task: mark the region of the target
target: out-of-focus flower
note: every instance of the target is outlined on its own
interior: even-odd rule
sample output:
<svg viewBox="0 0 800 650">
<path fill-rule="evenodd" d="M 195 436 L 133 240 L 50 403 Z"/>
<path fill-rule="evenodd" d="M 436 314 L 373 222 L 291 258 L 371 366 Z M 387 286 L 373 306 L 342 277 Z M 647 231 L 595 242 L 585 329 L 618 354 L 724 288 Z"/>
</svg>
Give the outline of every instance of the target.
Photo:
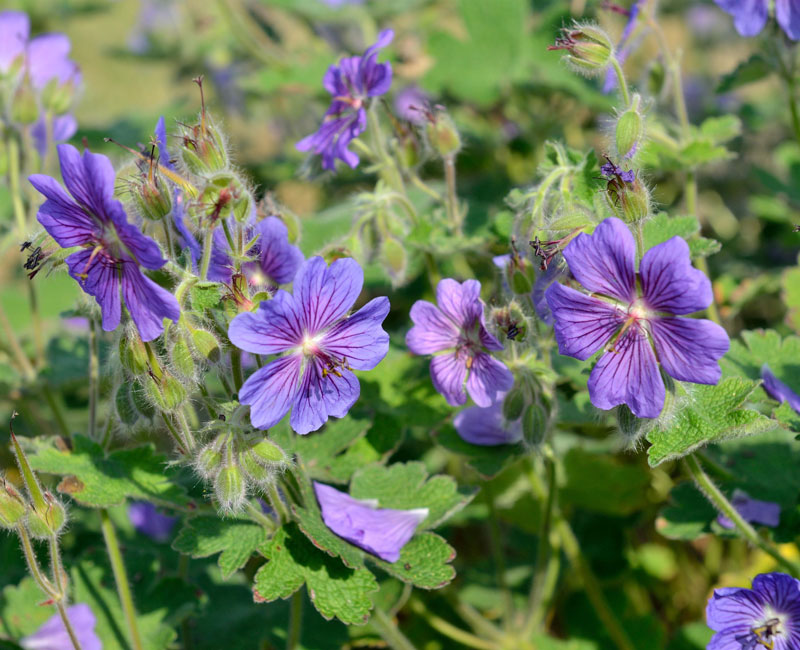
<svg viewBox="0 0 800 650">
<path fill-rule="evenodd" d="M 410 352 L 421 355 L 433 355 L 430 370 L 434 386 L 452 406 L 460 406 L 466 402 L 466 390 L 478 406 L 487 407 L 497 401 L 501 393 L 510 389 L 513 383 L 513 375 L 503 363 L 491 356 L 488 352 L 503 350 L 503 345 L 486 329 L 484 319 L 484 304 L 480 298 L 480 283 L 476 280 L 468 280 L 461 284 L 452 279 L 442 279 L 437 286 L 437 306 L 427 301 L 417 301 L 412 307 L 410 316 L 415 326 L 407 333 L 406 342 Z"/>
<path fill-rule="evenodd" d="M 74 646 L 62 621 L 59 614 L 55 614 L 49 619 L 34 633 L 20 640 L 20 645 L 26 650 L 73 650 Z M 81 603 L 67 608 L 67 616 L 83 650 L 102 650 L 102 643 L 95 632 L 96 618 L 88 605 Z"/>
<path fill-rule="evenodd" d="M 493 446 L 516 443 L 522 440 L 523 434 L 520 420 L 509 422 L 503 417 L 503 403 L 501 398 L 489 407 L 468 407 L 459 412 L 454 419 L 454 426 L 459 436 L 467 442 L 482 446 Z"/>
<path fill-rule="evenodd" d="M 751 588 L 721 588 L 715 590 L 707 605 L 706 618 L 708 626 L 716 632 L 706 650 L 759 650 L 764 647 L 776 650 L 793 650 L 800 647 L 800 582 L 789 575 L 778 573 L 756 575 Z"/>
<path fill-rule="evenodd" d="M 739 34 L 746 37 L 755 36 L 761 32 L 768 20 L 770 0 L 714 0 L 719 7 L 734 18 L 734 24 Z M 779 25 L 790 39 L 800 40 L 800 5 L 794 0 L 775 0 L 775 16 Z"/>
<path fill-rule="evenodd" d="M 82 246 L 83 250 L 71 254 L 65 260 L 70 274 L 88 294 L 94 296 L 102 311 L 103 330 L 112 331 L 120 324 L 122 307 L 120 292 L 143 341 L 153 340 L 163 332 L 163 319 L 179 320 L 180 312 L 176 297 L 143 274 L 140 268 L 159 269 L 165 264 L 157 243 L 143 234 L 128 221 L 122 204 L 114 198 L 115 173 L 108 157 L 86 151 L 82 156 L 72 145 L 59 145 L 58 152 L 62 176 L 69 193 L 53 178 L 40 174 L 32 175 L 29 180 L 47 199 L 39 209 L 37 219 L 50 235 L 64 248 Z"/>
<path fill-rule="evenodd" d="M 791 408 L 800 414 L 800 396 L 796 393 L 787 385 L 779 380 L 771 371 L 767 364 L 763 364 L 761 371 L 761 375 L 763 380 L 763 387 L 767 394 L 781 403 L 787 402 Z"/>
<path fill-rule="evenodd" d="M 636 43 L 631 41 L 631 37 L 637 24 L 637 22 L 644 0 L 635 0 L 627 10 L 619 6 L 607 3 L 606 7 L 618 13 L 621 13 L 627 17 L 626 23 L 616 48 L 616 59 L 621 66 L 628 58 L 633 50 L 635 49 Z M 607 70 L 603 88 L 603 92 L 608 93 L 612 92 L 616 87 L 618 82 L 615 70 L 612 67 Z"/>
<path fill-rule="evenodd" d="M 385 94 L 391 86 L 392 70 L 390 62 L 377 63 L 378 50 L 389 45 L 394 35 L 393 30 L 385 30 L 379 34 L 377 42 L 366 50 L 363 55 L 345 58 L 337 65 L 330 66 L 323 79 L 323 85 L 333 98 L 331 105 L 325 114 L 323 122 L 318 131 L 299 141 L 295 147 L 300 151 L 310 151 L 322 157 L 323 169 L 334 170 L 337 157 L 354 169 L 359 164 L 359 156 L 348 149 L 349 143 L 366 129 L 367 121 L 366 104 L 370 98 Z"/>
<path fill-rule="evenodd" d="M 347 258 L 334 261 L 329 268 L 321 257 L 314 257 L 304 263 L 294 280 L 293 295 L 280 289 L 271 300 L 262 302 L 257 312 L 238 314 L 229 326 L 229 339 L 240 349 L 257 354 L 287 354 L 274 360 L 250 376 L 239 391 L 239 402 L 251 405 L 251 422 L 255 428 L 266 429 L 274 425 L 291 409 L 290 425 L 297 434 L 306 434 L 320 428 L 330 416 L 343 418 L 360 395 L 360 384 L 352 370 L 372 370 L 388 353 L 389 337 L 381 326 L 389 310 L 388 297 L 374 298 L 353 315 L 347 316 L 363 287 L 363 271 L 356 261 Z"/>
<path fill-rule="evenodd" d="M 429 510 L 425 508 L 406 510 L 379 508 L 376 500 L 358 500 L 325 484 L 314 482 L 313 486 L 320 506 L 323 520 L 328 527 L 340 537 L 388 562 L 395 562 L 399 559 L 401 550 L 413 536 L 418 525 L 427 518 Z"/>
<path fill-rule="evenodd" d="M 426 121 L 425 111 L 430 102 L 428 95 L 421 88 L 413 86 L 408 86 L 397 92 L 394 98 L 394 110 L 398 117 L 414 124 L 424 124 Z"/>
<path fill-rule="evenodd" d="M 742 518 L 751 523 L 757 523 L 765 526 L 774 527 L 778 526 L 780 519 L 780 513 L 781 509 L 779 505 L 775 503 L 753 499 L 746 493 L 738 489 L 734 491 L 731 503 Z M 724 528 L 732 530 L 735 526 L 731 520 L 723 515 L 719 515 L 717 519 L 718 523 Z"/>
<path fill-rule="evenodd" d="M 128 507 L 128 517 L 135 529 L 139 532 L 153 539 L 158 542 L 164 542 L 168 540 L 174 527 L 177 522 L 177 518 L 160 513 L 154 505 L 148 502 L 133 502 Z"/>
<path fill-rule="evenodd" d="M 637 281 L 635 244 L 632 234 L 621 220 L 609 217 L 599 225 L 593 235 L 579 234 L 563 252 L 572 274 L 588 293 L 584 293 L 561 284 L 553 284 L 545 294 L 555 319 L 555 334 L 561 354 L 585 361 L 604 347 L 604 351 L 591 373 L 588 384 L 591 401 L 597 408 L 608 409 L 626 403 L 638 418 L 657 418 L 662 410 L 665 398 L 665 388 L 658 364 L 676 380 L 705 384 L 716 384 L 722 376 L 718 361 L 729 349 L 729 337 L 723 328 L 709 320 L 675 317 L 706 309 L 713 299 L 710 282 L 702 272 L 692 267 L 688 244 L 678 236 L 649 249 L 642 258 Z"/>
</svg>

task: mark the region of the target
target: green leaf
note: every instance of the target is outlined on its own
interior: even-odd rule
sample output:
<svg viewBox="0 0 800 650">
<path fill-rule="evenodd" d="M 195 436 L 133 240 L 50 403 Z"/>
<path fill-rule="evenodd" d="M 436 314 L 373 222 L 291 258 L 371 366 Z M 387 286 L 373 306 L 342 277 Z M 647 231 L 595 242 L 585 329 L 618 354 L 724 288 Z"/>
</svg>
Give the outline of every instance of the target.
<svg viewBox="0 0 800 650">
<path fill-rule="evenodd" d="M 678 396 L 674 415 L 654 427 L 646 436 L 651 445 L 648 451 L 648 463 L 654 467 L 666 461 L 684 456 L 709 443 L 764 432 L 776 427 L 774 422 L 756 411 L 742 407 L 758 386 L 757 382 L 734 377 L 723 380 L 716 386 L 680 384 L 677 389 L 685 394 Z"/>
<path fill-rule="evenodd" d="M 222 576 L 225 580 L 245 564 L 252 555 L 267 539 L 267 533 L 265 529 L 251 520 L 243 518 L 228 518 L 224 519 L 214 516 L 200 516 L 187 519 L 172 545 L 172 549 L 195 558 L 206 557 L 220 553 L 218 564 L 222 572 Z"/>
<path fill-rule="evenodd" d="M 455 570 L 450 564 L 455 557 L 456 551 L 440 536 L 430 532 L 425 532 L 416 535 L 402 548 L 399 559 L 393 563 L 389 563 L 374 557 L 369 558 L 388 573 L 405 582 L 424 589 L 438 589 L 450 583 L 455 578 Z"/>
<path fill-rule="evenodd" d="M 736 157 L 723 146 L 715 144 L 711 140 L 697 139 L 685 146 L 678 155 L 683 164 L 689 167 L 694 167 L 714 162 L 729 160 Z"/>
<path fill-rule="evenodd" d="M 166 457 L 155 452 L 154 446 L 149 444 L 132 448 L 113 451 L 107 457 L 101 446 L 81 434 L 73 438 L 74 449 L 70 451 L 57 449 L 52 439 L 25 439 L 31 450 L 29 457 L 32 468 L 41 472 L 70 477 L 59 485 L 59 491 L 68 494 L 81 504 L 92 507 L 105 508 L 121 504 L 127 499 L 139 499 L 166 506 L 182 507 L 189 503 L 184 488 L 174 480 L 179 470 L 168 465 Z"/>
<path fill-rule="evenodd" d="M 673 488 L 670 493 L 669 500 L 669 505 L 662 510 L 656 522 L 656 529 L 662 535 L 670 539 L 685 540 L 693 540 L 710 531 L 710 522 L 716 518 L 718 512 L 699 491 L 692 482 L 684 481 Z"/>
<path fill-rule="evenodd" d="M 787 308 L 787 312 L 785 321 L 795 332 L 800 333 L 800 257 L 798 257 L 798 267 L 785 270 L 782 275 L 781 279 L 782 293 L 782 299 Z"/>
<path fill-rule="evenodd" d="M 718 94 L 726 93 L 745 85 L 761 80 L 770 75 L 773 71 L 773 67 L 763 56 L 756 54 L 740 64 L 731 72 L 725 75 L 721 80 L 716 90 Z"/>
<path fill-rule="evenodd" d="M 433 528 L 469 503 L 476 492 L 460 493 L 454 479 L 448 476 L 439 475 L 429 478 L 423 462 L 395 463 L 388 467 L 380 465 L 372 465 L 361 469 L 353 475 L 350 488 L 350 495 L 357 499 L 376 499 L 382 508 L 406 509 L 428 508 L 429 512 L 428 517 L 420 524 L 419 530 Z"/>
<path fill-rule="evenodd" d="M 643 227 L 644 247 L 647 250 L 676 236 L 688 239 L 698 232 L 700 227 L 698 220 L 692 216 L 670 217 L 669 214 L 662 212 L 652 219 L 646 222 Z"/>
<path fill-rule="evenodd" d="M 367 621 L 372 605 L 370 594 L 378 590 L 378 584 L 371 572 L 364 568 L 352 569 L 344 566 L 338 558 L 331 557 L 313 545 L 294 524 L 288 524 L 278 530 L 262 551 L 268 562 L 258 570 L 254 582 L 254 596 L 257 602 L 271 602 L 275 600 L 288 598 L 305 584 L 313 603 L 322 616 L 327 619 L 335 617 L 347 624 L 360 625 Z"/>
<path fill-rule="evenodd" d="M 580 448 L 572 448 L 563 459 L 567 482 L 561 489 L 559 499 L 574 506 L 612 515 L 627 515 L 644 507 L 648 503 L 647 490 L 651 480 L 648 469 L 640 465 L 626 464 L 606 455 L 592 453 Z"/>
<path fill-rule="evenodd" d="M 447 89 L 458 97 L 486 106 L 497 99 L 506 85 L 517 75 L 526 45 L 526 27 L 528 23 L 527 3 L 523 0 L 494 0 L 490 2 L 476 2 L 472 0 L 460 0 L 459 9 L 467 34 L 462 38 L 458 38 L 447 32 L 434 33 L 429 40 L 429 49 L 435 61 L 434 67 L 426 73 L 424 80 L 427 87 L 433 90 Z M 463 74 L 463 70 L 470 70 L 469 74 Z"/>
<path fill-rule="evenodd" d="M 707 118 L 700 126 L 700 133 L 711 140 L 714 144 L 722 144 L 731 140 L 741 134 L 742 126 L 741 120 L 736 115 L 723 115 L 725 116 Z"/>
<path fill-rule="evenodd" d="M 733 341 L 730 350 L 721 363 L 725 375 L 743 375 L 754 380 L 760 380 L 762 366 L 767 365 L 777 378 L 800 393 L 800 366 L 797 362 L 800 357 L 800 337 L 790 336 L 783 338 L 773 330 L 742 331 L 742 341 Z M 773 415 L 782 425 L 800 433 L 800 417 L 787 407 L 782 407 L 762 390 L 758 390 L 757 397 L 770 405 Z"/>
</svg>

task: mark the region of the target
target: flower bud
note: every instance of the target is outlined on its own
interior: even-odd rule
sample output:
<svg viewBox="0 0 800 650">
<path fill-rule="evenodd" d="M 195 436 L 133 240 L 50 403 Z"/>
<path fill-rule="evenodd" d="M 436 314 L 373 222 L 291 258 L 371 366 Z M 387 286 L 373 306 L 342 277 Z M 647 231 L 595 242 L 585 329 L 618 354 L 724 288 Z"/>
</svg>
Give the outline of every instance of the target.
<svg viewBox="0 0 800 650">
<path fill-rule="evenodd" d="M 628 406 L 623 404 L 617 407 L 616 412 L 617 422 L 620 432 L 626 440 L 634 440 L 638 438 L 640 434 L 640 421 L 632 412 Z"/>
<path fill-rule="evenodd" d="M 558 38 L 553 46 L 548 47 L 549 50 L 564 50 L 568 53 L 563 58 L 577 70 L 589 74 L 601 74 L 611 63 L 614 51 L 611 40 L 605 32 L 595 25 L 585 24 L 577 24 L 570 28 L 563 30 L 562 37 Z"/>
<path fill-rule="evenodd" d="M 215 478 L 214 485 L 216 496 L 222 510 L 228 512 L 239 510 L 243 504 L 246 497 L 246 485 L 244 475 L 242 471 L 236 464 L 231 463 L 222 467 Z"/>
<path fill-rule="evenodd" d="M 137 334 L 132 334 L 121 337 L 119 343 L 119 352 L 120 362 L 124 369 L 134 376 L 142 376 L 148 374 L 150 367 L 147 351 L 145 345 L 141 339 Z"/>
<path fill-rule="evenodd" d="M 515 302 L 511 302 L 508 306 L 493 308 L 490 314 L 490 321 L 492 322 L 501 338 L 520 342 L 524 340 L 527 332 L 527 320 L 520 306 Z"/>
<path fill-rule="evenodd" d="M 506 421 L 512 422 L 517 420 L 521 417 L 526 404 L 525 392 L 520 386 L 514 386 L 507 394 L 502 404 L 503 416 Z"/>
<path fill-rule="evenodd" d="M 58 78 L 53 78 L 44 87 L 41 94 L 41 99 L 43 107 L 54 115 L 62 115 L 69 111 L 74 99 L 75 93 L 75 85 L 70 81 L 64 84 L 60 83 Z"/>
<path fill-rule="evenodd" d="M 275 469 L 266 467 L 260 463 L 249 450 L 240 454 L 239 463 L 250 479 L 259 486 L 267 486 L 274 482 L 275 473 Z"/>
<path fill-rule="evenodd" d="M 229 163 L 229 157 L 227 152 L 224 138 L 221 131 L 206 112 L 202 90 L 202 79 L 196 80 L 200 88 L 203 105 L 197 124 L 183 126 L 181 134 L 180 156 L 183 163 L 190 172 L 202 176 L 216 173 L 227 168 Z"/>
<path fill-rule="evenodd" d="M 130 392 L 131 401 L 134 407 L 139 414 L 144 417 L 151 420 L 155 417 L 155 411 L 151 402 L 147 398 L 147 392 L 142 382 L 138 380 L 134 380 Z M 145 381 L 151 383 L 150 379 L 146 377 Z"/>
<path fill-rule="evenodd" d="M 115 395 L 115 404 L 116 412 L 121 422 L 128 426 L 132 426 L 137 422 L 139 415 L 131 397 L 131 390 L 129 382 L 123 382 L 118 388 Z"/>
<path fill-rule="evenodd" d="M 164 412 L 171 412 L 179 408 L 186 398 L 186 392 L 182 384 L 174 376 L 164 371 L 160 379 L 153 377 L 144 384 L 149 398 L 158 409 Z"/>
<path fill-rule="evenodd" d="M 278 445 L 265 438 L 250 447 L 250 451 L 261 464 L 285 463 L 287 459 L 285 452 Z"/>
<path fill-rule="evenodd" d="M 179 336 L 173 343 L 170 353 L 172 363 L 174 368 L 185 378 L 192 379 L 195 372 L 195 367 L 191 352 L 187 341 L 183 336 Z"/>
<path fill-rule="evenodd" d="M 531 404 L 526 407 L 522 417 L 522 426 L 524 438 L 528 444 L 535 446 L 539 445 L 544 440 L 547 430 L 547 415 L 543 407 L 538 404 Z"/>
<path fill-rule="evenodd" d="M 45 539 L 57 535 L 63 528 L 67 521 L 66 510 L 62 504 L 49 492 L 44 493 L 45 502 L 44 506 L 34 506 L 28 513 L 26 522 L 26 526 L 31 536 L 41 539 Z"/>
<path fill-rule="evenodd" d="M 635 223 L 646 219 L 650 212 L 650 192 L 634 171 L 625 171 L 610 161 L 601 168 L 603 173 L 609 180 L 606 190 L 606 197 L 608 205 L 617 217 L 629 223 Z"/>
<path fill-rule="evenodd" d="M 213 334 L 205 330 L 199 329 L 194 329 L 191 333 L 193 344 L 197 353 L 201 359 L 214 363 L 218 362 L 221 357 L 221 351 L 219 342 Z"/>
<path fill-rule="evenodd" d="M 444 158 L 454 155 L 461 149 L 461 141 L 459 133 L 453 121 L 447 112 L 443 110 L 436 110 L 438 111 L 429 113 L 425 131 L 429 145 L 438 155 Z"/>
<path fill-rule="evenodd" d="M 39 109 L 35 92 L 27 76 L 15 94 L 12 104 L 12 120 L 18 124 L 28 125 L 36 123 L 39 117 Z"/>
<path fill-rule="evenodd" d="M 137 210 L 144 218 L 154 221 L 159 221 L 171 213 L 173 208 L 172 203 L 172 191 L 165 178 L 156 170 L 151 168 L 147 175 L 134 179 L 130 181 L 130 193 L 133 197 Z"/>
<path fill-rule="evenodd" d="M 385 270 L 395 285 L 401 284 L 405 277 L 407 265 L 407 255 L 404 246 L 393 236 L 386 234 L 381 240 L 380 256 Z"/>
<path fill-rule="evenodd" d="M 214 441 L 201 449 L 196 458 L 194 464 L 197 471 L 201 476 L 207 480 L 212 480 L 221 469 L 223 458 L 219 445 Z"/>
<path fill-rule="evenodd" d="M 0 481 L 0 527 L 13 528 L 24 516 L 27 509 L 27 505 L 23 497 L 14 487 L 14 486 L 3 478 Z"/>
<path fill-rule="evenodd" d="M 641 100 L 639 95 L 635 94 L 629 107 L 618 117 L 615 132 L 615 141 L 616 147 L 619 157 L 626 159 L 632 158 L 637 151 L 644 137 L 644 120 L 639 108 Z"/>
</svg>

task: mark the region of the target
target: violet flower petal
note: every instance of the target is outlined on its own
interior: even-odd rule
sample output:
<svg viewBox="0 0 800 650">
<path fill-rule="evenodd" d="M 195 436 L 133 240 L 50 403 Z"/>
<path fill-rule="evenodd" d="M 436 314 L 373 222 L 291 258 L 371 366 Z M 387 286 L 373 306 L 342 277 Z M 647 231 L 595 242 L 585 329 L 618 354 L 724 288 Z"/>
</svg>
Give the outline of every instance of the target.
<svg viewBox="0 0 800 650">
<path fill-rule="evenodd" d="M 406 335 L 406 343 L 410 351 L 415 354 L 422 355 L 431 354 L 453 348 L 458 344 L 459 336 L 459 330 L 453 322 L 437 307 L 429 302 L 420 300 L 415 302 L 410 311 L 410 317 L 414 325 Z"/>
<path fill-rule="evenodd" d="M 332 487 L 315 481 L 313 485 L 325 524 L 336 534 L 353 544 L 391 563 L 395 562 L 399 559 L 401 550 L 413 536 L 419 524 L 426 519 L 429 513 L 428 509 L 402 510 L 383 508 L 378 508 L 376 504 L 355 499 Z"/>
<path fill-rule="evenodd" d="M 302 354 L 293 354 L 276 359 L 252 374 L 244 383 L 238 394 L 238 402 L 251 406 L 251 424 L 257 429 L 267 429 L 279 422 L 290 409 L 298 396 L 301 386 Z"/>
<path fill-rule="evenodd" d="M 660 363 L 669 375 L 678 380 L 702 384 L 715 385 L 721 379 L 721 371 L 718 362 L 730 348 L 730 342 L 727 333 L 720 325 L 705 319 L 654 317 L 649 320 L 650 328 Z"/>
<path fill-rule="evenodd" d="M 323 374 L 323 364 L 317 359 L 312 359 L 306 368 L 298 394 L 292 408 L 290 423 L 293 430 L 300 435 L 305 435 L 322 427 L 329 417 L 344 417 L 360 395 L 360 384 L 352 372 L 343 368 L 337 370 L 338 374 L 331 372 Z"/>
<path fill-rule="evenodd" d="M 714 0 L 717 5 L 724 11 L 733 16 L 735 26 L 740 35 L 747 37 L 755 36 L 761 32 L 767 22 L 768 14 L 768 4 L 767 0 Z"/>
<path fill-rule="evenodd" d="M 711 304 L 713 297 L 710 280 L 704 273 L 692 266 L 688 244 L 683 238 L 676 236 L 648 250 L 643 256 L 640 267 L 640 274 L 643 298 L 649 309 L 677 315 L 688 314 L 705 309 Z"/>
<path fill-rule="evenodd" d="M 304 259 L 302 252 L 288 241 L 288 231 L 285 224 L 278 217 L 268 216 L 256 225 L 256 231 L 261 235 L 257 245 L 260 250 L 259 263 L 262 271 L 276 284 L 288 284 L 293 280 Z"/>
<path fill-rule="evenodd" d="M 371 370 L 387 355 L 389 347 L 389 336 L 382 328 L 382 324 L 389 312 L 390 306 L 388 298 L 379 297 L 372 300 L 351 316 L 336 323 L 324 336 L 320 344 L 323 351 L 344 359 L 351 368 L 358 370 Z"/>
<path fill-rule="evenodd" d="M 116 263 L 111 263 L 101 254 L 91 260 L 92 249 L 79 251 L 68 256 L 65 260 L 71 277 L 76 280 L 84 291 L 95 298 L 101 309 L 103 331 L 113 331 L 118 327 L 121 317 L 121 307 L 119 283 L 119 275 Z"/>
<path fill-rule="evenodd" d="M 302 323 L 307 333 L 313 336 L 343 317 L 352 307 L 361 291 L 363 284 L 363 271 L 356 261 L 350 258 L 337 259 L 328 267 L 322 257 L 313 257 L 305 262 L 298 272 L 294 282 L 294 296 L 302 312 L 303 318 Z"/>
<path fill-rule="evenodd" d="M 445 278 L 438 283 L 436 291 L 438 308 L 457 326 L 465 330 L 471 328 L 478 320 L 483 312 L 483 306 L 480 300 L 480 283 L 476 280 L 468 280 L 460 284 L 451 278 Z"/>
<path fill-rule="evenodd" d="M 514 380 L 513 374 L 502 362 L 485 353 L 479 353 L 473 359 L 466 382 L 466 387 L 470 396 L 477 406 L 487 408 L 500 399 L 499 395 L 511 389 Z"/>
<path fill-rule="evenodd" d="M 20 11 L 7 10 L 0 12 L 0 72 L 8 71 L 17 58 L 24 55 L 26 44 L 29 38 L 30 26 L 28 15 Z"/>
<path fill-rule="evenodd" d="M 522 439 L 522 429 L 520 421 L 506 422 L 503 416 L 502 398 L 488 407 L 484 408 L 476 406 L 463 409 L 455 417 L 453 422 L 458 435 L 467 442 L 481 446 L 494 446 L 517 443 Z"/>
<path fill-rule="evenodd" d="M 632 302 L 635 297 L 635 242 L 630 231 L 622 221 L 616 218 L 607 218 L 597 227 L 592 235 L 581 233 L 567 245 L 563 253 L 571 272 L 580 283 L 591 292 L 607 295 L 626 302 Z"/>
<path fill-rule="evenodd" d="M 646 336 L 635 328 L 631 328 L 616 342 L 614 349 L 604 353 L 597 362 L 589 377 L 588 388 L 592 404 L 598 408 L 608 410 L 620 404 L 627 404 L 635 415 L 640 418 L 657 418 L 662 410 L 665 398 L 665 387 L 654 355 Z"/>
<path fill-rule="evenodd" d="M 155 339 L 164 332 L 163 318 L 177 322 L 180 317 L 180 308 L 174 295 L 143 274 L 137 265 L 130 263 L 122 263 L 121 274 L 122 293 L 127 308 L 138 330 L 142 340 L 146 342 Z"/>
<path fill-rule="evenodd" d="M 229 327 L 228 334 L 230 341 L 237 347 L 248 352 L 258 354 L 274 354 L 286 351 L 302 344 L 304 333 L 302 322 L 303 316 L 301 309 L 294 297 L 284 290 L 278 290 L 271 300 L 262 302 L 258 311 L 241 313 L 234 317 Z"/>
<path fill-rule="evenodd" d="M 800 2 L 797 0 L 776 0 L 775 9 L 777 22 L 791 40 L 800 40 Z"/>
<path fill-rule="evenodd" d="M 787 402 L 791 408 L 800 414 L 800 396 L 792 390 L 789 386 L 778 379 L 772 372 L 767 364 L 763 364 L 761 371 L 761 376 L 763 380 L 763 387 L 769 396 L 782 403 Z"/>
<path fill-rule="evenodd" d="M 459 359 L 456 353 L 448 353 L 439 355 L 433 357 L 430 367 L 430 372 L 434 388 L 445 397 L 446 401 L 452 406 L 462 406 L 466 401 L 466 395 L 464 387 L 467 373 L 466 363 L 463 359 Z"/>
<path fill-rule="evenodd" d="M 779 526 L 781 508 L 779 504 L 772 502 L 763 501 L 750 498 L 748 494 L 740 490 L 735 490 L 731 502 L 738 513 L 747 521 L 751 523 L 756 523 L 773 528 Z M 720 514 L 717 518 L 718 523 L 724 528 L 731 529 L 735 527 L 734 523 L 724 515 Z"/>
<path fill-rule="evenodd" d="M 177 518 L 160 513 L 154 504 L 147 502 L 131 502 L 128 507 L 128 516 L 131 523 L 137 531 L 153 539 L 158 542 L 166 542 L 170 537 L 173 529 L 177 522 Z"/>
<path fill-rule="evenodd" d="M 26 650 L 70 650 L 74 647 L 62 620 L 59 614 L 55 614 L 32 634 L 20 640 L 20 645 Z M 67 616 L 73 628 L 83 650 L 102 650 L 102 644 L 95 631 L 96 619 L 88 604 L 81 603 L 67 607 Z"/>
</svg>

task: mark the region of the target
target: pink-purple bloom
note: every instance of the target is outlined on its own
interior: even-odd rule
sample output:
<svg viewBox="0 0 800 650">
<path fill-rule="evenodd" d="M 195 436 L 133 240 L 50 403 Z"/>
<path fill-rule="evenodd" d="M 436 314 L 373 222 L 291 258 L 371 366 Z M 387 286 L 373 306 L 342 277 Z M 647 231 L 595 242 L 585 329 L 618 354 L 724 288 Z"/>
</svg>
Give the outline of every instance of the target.
<svg viewBox="0 0 800 650">
<path fill-rule="evenodd" d="M 32 175 L 29 180 L 47 199 L 38 211 L 38 221 L 62 248 L 83 247 L 65 259 L 70 274 L 88 294 L 94 296 L 101 309 L 103 330 L 112 331 L 120 324 L 123 300 L 144 341 L 154 340 L 163 332 L 163 319 L 179 320 L 179 306 L 174 296 L 145 275 L 140 267 L 153 270 L 161 268 L 166 262 L 156 242 L 143 234 L 137 227 L 129 223 L 123 205 L 114 198 L 115 173 L 108 157 L 86 151 L 82 156 L 72 145 L 59 145 L 58 152 L 62 175 L 69 195 L 55 179 L 41 174 Z"/>
<path fill-rule="evenodd" d="M 722 376 L 718 361 L 729 349 L 729 338 L 723 328 L 709 320 L 678 317 L 707 308 L 713 299 L 710 281 L 702 272 L 692 267 L 688 245 L 681 237 L 675 237 L 652 248 L 643 255 L 638 274 L 635 267 L 636 247 L 632 234 L 621 220 L 609 217 L 599 225 L 592 236 L 582 233 L 570 242 L 563 253 L 572 274 L 586 292 L 561 284 L 553 284 L 545 294 L 555 320 L 555 335 L 561 354 L 585 361 L 603 348 L 589 378 L 588 387 L 592 404 L 604 410 L 625 403 L 640 418 L 657 418 L 663 407 L 666 389 L 658 365 L 674 379 L 701 384 L 716 384 Z"/>
<path fill-rule="evenodd" d="M 800 581 L 781 572 L 756 575 L 751 589 L 730 587 L 715 590 L 707 605 L 706 618 L 708 626 L 716 632 L 706 650 L 760 650 L 765 647 L 774 650 L 794 650 L 800 647 Z"/>
<path fill-rule="evenodd" d="M 389 310 L 388 297 L 374 298 L 354 314 L 347 316 L 363 287 L 363 271 L 354 259 L 338 259 L 328 267 L 322 258 L 314 257 L 305 262 L 294 279 L 293 294 L 279 289 L 271 300 L 262 302 L 256 313 L 241 313 L 233 319 L 229 328 L 229 339 L 238 348 L 254 354 L 284 354 L 258 370 L 247 379 L 239 393 L 239 402 L 251 405 L 251 423 L 257 429 L 267 429 L 279 421 L 291 409 L 290 425 L 299 435 L 319 429 L 330 417 L 343 418 L 359 397 L 361 385 L 352 370 L 372 370 L 388 353 L 389 337 L 381 326 Z"/>
<path fill-rule="evenodd" d="M 755 36 L 761 32 L 766 24 L 769 13 L 770 0 L 715 0 L 716 4 L 734 18 L 734 24 L 740 35 L 748 37 Z M 795 0 L 775 0 L 775 16 L 779 25 L 790 39 L 800 40 L 800 4 Z"/>
<path fill-rule="evenodd" d="M 330 66 L 323 79 L 323 86 L 331 95 L 333 99 L 318 131 L 299 141 L 295 147 L 300 151 L 310 151 L 322 157 L 323 169 L 334 170 L 337 157 L 354 169 L 359 163 L 359 156 L 347 148 L 349 143 L 366 130 L 367 120 L 366 105 L 370 98 L 385 94 L 391 86 L 392 76 L 391 63 L 377 63 L 378 50 L 389 45 L 394 35 L 393 30 L 384 30 L 379 34 L 376 42 L 365 51 L 363 55 L 344 58 L 336 65 Z"/>
<path fill-rule="evenodd" d="M 795 392 L 786 384 L 778 379 L 771 371 L 767 364 L 763 364 L 761 371 L 761 375 L 763 380 L 763 388 L 771 397 L 781 403 L 787 402 L 791 408 L 800 414 L 800 396 Z"/>
<path fill-rule="evenodd" d="M 406 510 L 379 508 L 377 500 L 358 500 L 345 493 L 325 484 L 314 482 L 313 485 L 324 523 L 338 536 L 390 563 L 396 562 L 400 556 L 400 551 L 412 538 L 419 524 L 427 518 L 429 510 L 425 508 Z"/>
<path fill-rule="evenodd" d="M 503 403 L 501 399 L 487 408 L 476 406 L 465 408 L 456 415 L 453 422 L 458 435 L 465 441 L 475 445 L 484 446 L 495 446 L 520 442 L 523 436 L 520 420 L 507 421 L 503 414 Z"/>
<path fill-rule="evenodd" d="M 149 537 L 158 542 L 164 542 L 169 539 L 173 529 L 177 522 L 177 518 L 160 513 L 154 505 L 148 502 L 134 502 L 128 505 L 128 516 L 131 523 L 137 531 Z"/>
<path fill-rule="evenodd" d="M 73 650 L 74 646 L 59 614 L 55 614 L 32 634 L 20 640 L 20 646 L 26 650 Z M 88 604 L 80 603 L 67 608 L 67 616 L 83 650 L 102 650 L 102 644 L 95 631 L 96 619 Z"/>
<path fill-rule="evenodd" d="M 513 375 L 503 363 L 491 356 L 490 352 L 502 350 L 503 346 L 486 328 L 484 318 L 484 304 L 480 297 L 480 283 L 476 280 L 468 280 L 461 284 L 452 279 L 443 279 L 438 284 L 436 293 L 438 306 L 426 301 L 417 301 L 412 307 L 410 316 L 415 326 L 407 333 L 406 342 L 410 351 L 419 355 L 434 355 L 429 368 L 435 389 L 442 394 L 451 406 L 460 406 L 466 402 L 466 390 L 477 406 L 487 407 L 499 400 L 502 393 L 509 390 L 513 383 Z"/>
<path fill-rule="evenodd" d="M 753 499 L 746 493 L 737 489 L 732 496 L 731 503 L 742 518 L 751 523 L 755 523 L 774 528 L 779 525 L 781 507 L 776 503 Z M 718 523 L 724 528 L 731 529 L 735 527 L 734 523 L 728 518 L 721 514 L 717 518 Z"/>
</svg>

